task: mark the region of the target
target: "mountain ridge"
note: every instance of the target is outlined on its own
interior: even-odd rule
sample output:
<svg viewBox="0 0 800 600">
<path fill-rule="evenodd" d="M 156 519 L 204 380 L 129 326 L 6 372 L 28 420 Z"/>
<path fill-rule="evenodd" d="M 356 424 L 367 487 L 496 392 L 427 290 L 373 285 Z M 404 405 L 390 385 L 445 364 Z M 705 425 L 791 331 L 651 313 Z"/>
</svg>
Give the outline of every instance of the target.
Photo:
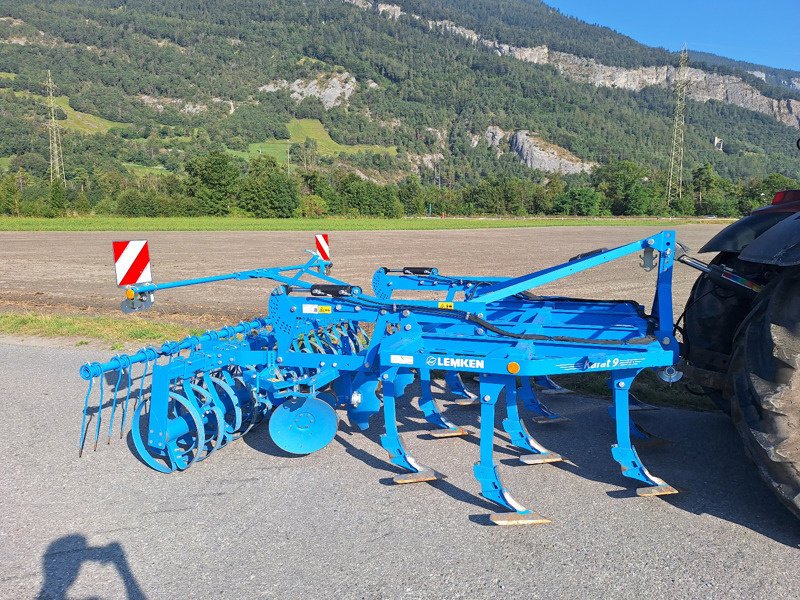
<svg viewBox="0 0 800 600">
<path fill-rule="evenodd" d="M 639 91 L 648 86 L 673 87 L 678 69 L 670 64 L 645 66 L 634 69 L 604 64 L 594 59 L 552 50 L 545 45 L 531 47 L 511 45 L 489 38 L 449 20 L 427 20 L 430 29 L 463 37 L 474 44 L 521 61 L 555 66 L 561 73 L 580 82 L 601 86 Z M 783 124 L 800 129 L 800 100 L 775 98 L 767 96 L 740 77 L 710 73 L 698 67 L 689 67 L 687 73 L 689 97 L 702 102 L 715 100 L 770 115 Z M 420 20 L 421 16 L 403 11 L 401 5 L 361 0 L 342 0 L 365 10 L 371 10 L 395 20 L 404 16 Z M 798 86 L 800 91 L 800 78 L 797 78 Z"/>
<path fill-rule="evenodd" d="M 15 77 L 0 77 L 0 87 L 19 93 L 42 93 L 43 74 L 48 68 L 71 108 L 129 125 L 111 128 L 101 141 L 69 137 L 72 160 L 86 168 L 98 162 L 110 165 L 131 164 L 177 171 L 205 139 L 239 154 L 266 140 L 289 140 L 287 125 L 292 119 L 318 119 L 339 145 L 397 147 L 396 156 L 376 151 L 337 159 L 362 172 L 382 172 L 386 178 L 417 170 L 426 178 L 444 177 L 454 185 L 498 172 L 533 178 L 568 154 L 583 166 L 627 158 L 661 170 L 668 164 L 673 105 L 669 86 L 674 73 L 671 53 L 657 49 L 635 50 L 643 45 L 608 30 L 554 15 L 554 23 L 576 28 L 561 36 L 572 45 L 584 32 L 601 32 L 582 49 L 603 48 L 607 58 L 618 56 L 630 66 L 611 65 L 547 46 L 515 46 L 534 35 L 523 28 L 538 15 L 556 13 L 541 2 L 484 0 L 376 3 L 359 0 L 316 0 L 300 4 L 281 0 L 233 0 L 222 7 L 212 1 L 146 0 L 41 3 L 0 1 L 0 70 Z M 687 167 L 708 163 L 728 178 L 740 179 L 775 171 L 794 176 L 800 171 L 800 159 L 795 152 L 797 100 L 765 96 L 766 84 L 757 77 L 691 70 L 706 89 L 698 102 L 690 103 L 687 130 Z M 42 111 L 4 95 L 0 107 L 14 118 L 4 123 L 7 135 L 0 142 L 0 158 L 35 156 L 38 168 L 47 152 Z M 481 24 L 481 33 L 466 26 L 492 8 L 498 15 Z M 492 127 L 508 133 L 501 140 L 485 138 Z M 528 7 L 521 24 L 513 22 L 518 7 Z M 456 17 L 471 10 L 464 24 L 443 17 Z M 540 160 L 528 159 L 544 149 L 552 154 Z M 425 12 L 416 18 L 399 14 L 418 9 Z M 716 136 L 725 139 L 722 152 L 713 145 Z M 431 29 L 427 14 L 439 17 Z M 526 144 L 521 132 L 540 145 Z"/>
</svg>

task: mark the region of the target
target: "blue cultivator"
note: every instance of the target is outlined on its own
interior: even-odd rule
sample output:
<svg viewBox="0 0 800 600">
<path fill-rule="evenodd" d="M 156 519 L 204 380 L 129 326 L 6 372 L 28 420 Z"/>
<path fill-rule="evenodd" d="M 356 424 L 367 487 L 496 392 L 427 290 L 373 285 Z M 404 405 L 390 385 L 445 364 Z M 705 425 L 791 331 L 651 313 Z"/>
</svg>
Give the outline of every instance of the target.
<svg viewBox="0 0 800 600">
<path fill-rule="evenodd" d="M 88 404 L 94 380 L 113 373 L 110 429 L 118 402 L 123 403 L 122 432 L 135 379 L 130 374 L 134 364 L 143 369 L 136 393 L 131 437 L 143 462 L 163 472 L 185 469 L 249 430 L 269 413 L 269 431 L 275 444 L 290 453 L 307 454 L 324 448 L 337 435 L 338 407 L 346 411 L 350 423 L 363 430 L 369 427 L 371 417 L 380 413 L 385 424 L 381 442 L 392 463 L 406 472 L 394 478 L 396 484 L 436 480 L 441 475 L 416 461 L 403 443 L 396 421 L 397 403 L 416 379 L 420 385 L 419 409 L 434 428 L 433 437 L 465 436 L 468 431 L 451 423 L 440 411 L 431 389 L 432 372 L 441 372 L 457 403 L 480 405 L 480 454 L 473 471 L 485 497 L 507 511 L 490 515 L 495 524 L 546 523 L 546 519 L 513 498 L 502 482 L 493 455 L 496 405 L 502 400 L 505 416 L 501 424 L 524 465 L 557 462 L 562 457 L 538 443 L 528 431 L 519 410 L 518 399 L 542 422 L 563 420 L 538 400 L 532 380 L 542 389 L 560 389 L 548 376 L 609 371 L 616 431 L 612 454 L 626 476 L 644 484 L 639 495 L 671 494 L 676 490 L 647 471 L 631 442 L 631 434 L 645 436 L 630 422 L 630 385 L 642 369 L 671 369 L 679 354 L 672 330 L 671 280 L 675 242 L 674 232 L 666 231 L 618 248 L 580 255 L 566 263 L 516 278 L 447 277 L 432 268 L 378 269 L 373 279 L 374 296 L 329 275 L 330 263 L 316 255 L 304 265 L 273 269 L 264 269 L 183 282 L 129 286 L 125 307 L 130 311 L 148 307 L 158 290 L 225 279 L 265 278 L 277 283 L 269 298 L 269 316 L 194 338 L 83 367 L 81 375 L 90 382 L 81 435 L 81 448 L 94 415 L 95 447 L 101 431 L 103 400 L 102 381 L 99 410 L 92 416 Z M 530 289 L 641 251 L 645 270 L 657 269 L 656 288 L 651 314 L 636 302 L 588 300 L 531 294 Z M 443 300 L 397 298 L 397 291 L 444 293 Z M 479 396 L 468 393 L 460 377 L 467 372 L 479 381 Z"/>
</svg>

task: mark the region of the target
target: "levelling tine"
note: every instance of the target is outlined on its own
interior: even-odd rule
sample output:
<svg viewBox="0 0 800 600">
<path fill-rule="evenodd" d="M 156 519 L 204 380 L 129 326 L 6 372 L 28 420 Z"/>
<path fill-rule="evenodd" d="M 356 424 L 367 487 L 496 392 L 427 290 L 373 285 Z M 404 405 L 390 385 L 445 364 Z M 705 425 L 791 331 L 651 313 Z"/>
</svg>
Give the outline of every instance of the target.
<svg viewBox="0 0 800 600">
<path fill-rule="evenodd" d="M 128 360 L 128 367 L 124 370 L 127 374 L 128 380 L 126 387 L 126 396 L 123 405 L 123 410 L 120 428 L 120 439 L 122 439 L 125 427 L 131 390 L 133 384 L 132 373 L 132 367 Z"/>
<path fill-rule="evenodd" d="M 97 414 L 96 430 L 95 435 L 94 446 L 93 450 L 96 451 L 100 434 L 100 430 L 102 418 L 102 413 L 104 398 L 104 388 L 102 378 L 102 374 L 99 379 L 100 396 Z"/>
<path fill-rule="evenodd" d="M 88 405 L 91 392 L 93 387 L 94 377 L 90 377 L 87 390 L 85 397 L 81 426 L 81 433 L 79 443 L 79 458 L 82 456 L 87 430 L 86 426 L 87 422 Z"/>
<path fill-rule="evenodd" d="M 149 359 L 145 358 L 143 371 L 140 382 L 140 386 L 139 393 L 134 405 L 134 411 L 138 407 L 142 400 L 143 394 L 144 382 L 148 374 L 149 364 Z"/>
<path fill-rule="evenodd" d="M 114 421 L 118 398 L 118 392 L 121 380 L 122 379 L 120 371 L 117 371 L 117 380 L 115 385 L 112 404 L 107 437 L 107 445 L 110 445 L 111 436 L 112 434 Z M 115 358 L 119 361 L 120 357 L 118 354 Z"/>
</svg>

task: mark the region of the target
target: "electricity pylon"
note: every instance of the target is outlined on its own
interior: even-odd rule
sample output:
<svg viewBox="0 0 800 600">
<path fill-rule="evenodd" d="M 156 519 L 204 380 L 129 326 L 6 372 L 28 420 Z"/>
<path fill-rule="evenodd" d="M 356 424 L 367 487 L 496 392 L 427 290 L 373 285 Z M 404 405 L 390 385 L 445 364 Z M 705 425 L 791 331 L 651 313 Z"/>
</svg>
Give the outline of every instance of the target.
<svg viewBox="0 0 800 600">
<path fill-rule="evenodd" d="M 675 78 L 675 94 L 676 102 L 672 143 L 672 147 L 667 192 L 667 206 L 670 207 L 674 201 L 682 199 L 685 121 L 686 97 L 688 85 L 687 69 L 688 65 L 688 51 L 685 45 L 680 56 L 679 66 Z"/>
<path fill-rule="evenodd" d="M 48 128 L 50 148 L 50 180 L 51 184 L 57 182 L 66 188 L 65 174 L 61 142 L 61 138 L 60 127 L 56 120 L 54 93 L 54 84 L 52 79 L 50 69 L 47 73 L 48 104 L 49 108 L 49 117 Z"/>
</svg>

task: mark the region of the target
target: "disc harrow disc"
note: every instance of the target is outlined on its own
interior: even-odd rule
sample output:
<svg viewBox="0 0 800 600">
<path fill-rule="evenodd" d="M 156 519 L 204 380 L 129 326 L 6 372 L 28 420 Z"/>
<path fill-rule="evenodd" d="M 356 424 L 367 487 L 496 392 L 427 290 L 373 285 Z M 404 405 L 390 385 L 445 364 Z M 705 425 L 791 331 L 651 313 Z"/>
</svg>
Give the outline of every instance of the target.
<svg viewBox="0 0 800 600">
<path fill-rule="evenodd" d="M 195 462 L 201 455 L 206 442 L 204 426 L 202 416 L 192 402 L 174 391 L 169 393 L 170 400 L 169 419 L 174 420 L 182 420 L 185 424 L 184 432 L 174 438 L 168 438 L 165 448 L 161 449 L 146 443 L 142 436 L 142 429 L 148 431 L 149 421 L 149 414 L 145 424 L 143 412 L 144 407 L 150 405 L 149 399 L 139 404 L 134 413 L 131 433 L 136 451 L 142 461 L 155 470 L 164 473 L 169 473 L 178 470 L 185 470 Z"/>
<path fill-rule="evenodd" d="M 205 431 L 205 444 L 203 448 L 204 452 L 197 458 L 198 462 L 204 460 L 230 441 L 230 436 L 226 434 L 224 412 L 224 404 L 221 408 L 215 404 L 211 395 L 207 390 L 195 384 L 191 384 L 189 389 L 183 388 L 187 395 L 191 394 L 203 419 Z"/>
<path fill-rule="evenodd" d="M 269 424 L 269 431 L 274 443 L 283 450 L 295 454 L 310 454 L 323 448 L 333 440 L 338 428 L 338 416 L 334 409 L 326 402 L 317 398 L 311 398 L 292 400 L 282 403 L 272 414 Z"/>
<path fill-rule="evenodd" d="M 226 433 L 235 439 L 234 434 L 242 427 L 242 412 L 239 399 L 232 387 L 223 379 L 211 375 L 208 379 L 210 382 L 209 390 L 216 399 L 218 398 L 225 406 L 225 411 Z"/>
</svg>

